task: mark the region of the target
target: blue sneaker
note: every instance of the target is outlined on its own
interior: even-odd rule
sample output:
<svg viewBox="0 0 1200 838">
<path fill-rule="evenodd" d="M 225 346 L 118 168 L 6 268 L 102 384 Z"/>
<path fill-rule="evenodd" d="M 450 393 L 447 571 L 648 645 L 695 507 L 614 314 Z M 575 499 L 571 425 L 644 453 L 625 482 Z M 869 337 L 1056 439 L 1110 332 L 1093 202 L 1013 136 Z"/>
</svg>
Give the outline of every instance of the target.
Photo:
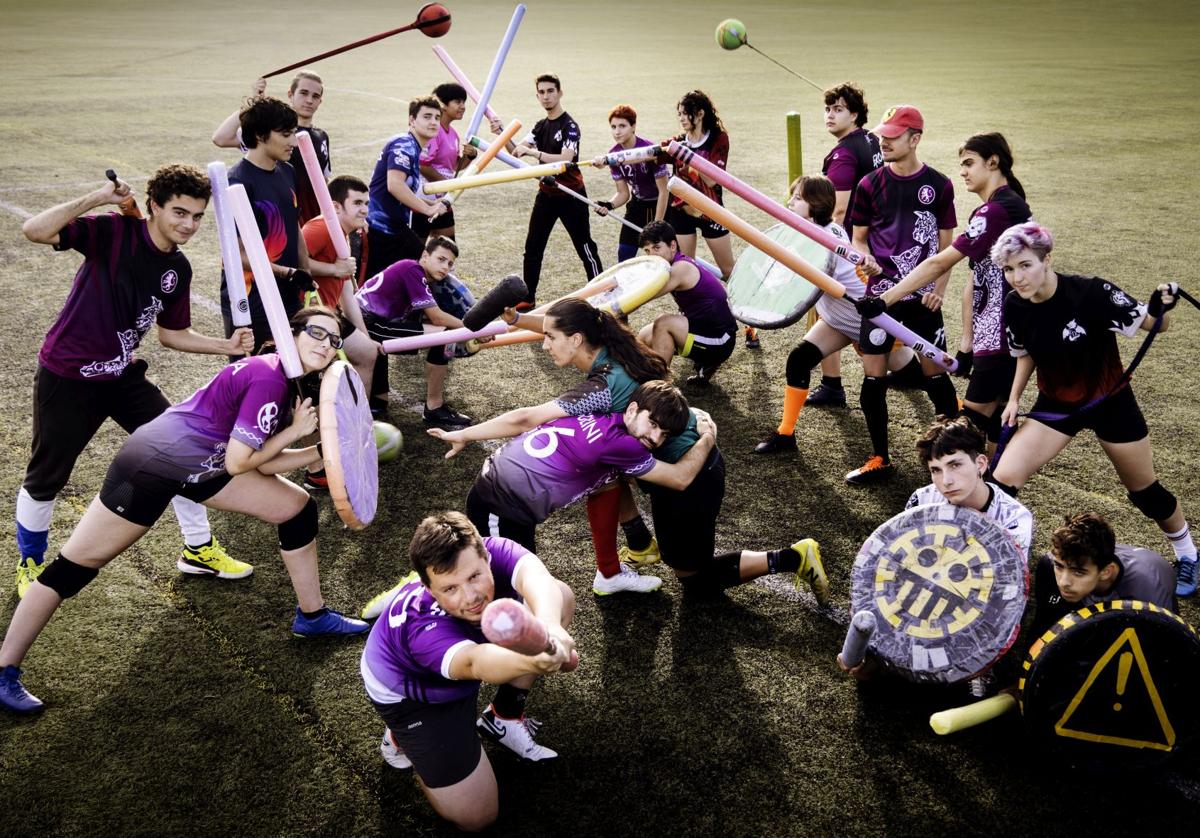
<svg viewBox="0 0 1200 838">
<path fill-rule="evenodd" d="M 338 635 L 355 635 L 369 631 L 370 625 L 364 621 L 347 617 L 332 609 L 325 609 L 319 616 L 312 618 L 305 617 L 298 605 L 292 627 L 292 634 L 298 637 L 312 637 Z"/>
<path fill-rule="evenodd" d="M 1176 596 L 1181 598 L 1194 596 L 1197 592 L 1197 557 L 1193 556 L 1189 558 L 1182 558 L 1177 561 L 1176 569 L 1177 579 L 1175 591 Z"/>
<path fill-rule="evenodd" d="M 27 691 L 20 681 L 22 670 L 12 665 L 0 669 L 0 705 L 14 712 L 25 714 L 40 711 L 44 706 L 42 701 Z"/>
</svg>

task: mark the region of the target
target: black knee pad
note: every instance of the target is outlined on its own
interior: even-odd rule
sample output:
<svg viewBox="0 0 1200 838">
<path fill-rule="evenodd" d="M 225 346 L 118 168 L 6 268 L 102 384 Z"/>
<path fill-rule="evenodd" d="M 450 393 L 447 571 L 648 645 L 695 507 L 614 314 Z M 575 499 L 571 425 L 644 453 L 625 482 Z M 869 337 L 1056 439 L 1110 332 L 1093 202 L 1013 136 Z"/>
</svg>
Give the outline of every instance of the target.
<svg viewBox="0 0 1200 838">
<path fill-rule="evenodd" d="M 990 421 L 989 417 L 974 409 L 968 406 L 964 405 L 962 413 L 978 430 L 986 432 Z"/>
<path fill-rule="evenodd" d="M 81 565 L 73 562 L 59 554 L 40 575 L 37 581 L 54 591 L 64 600 L 77 594 L 98 575 L 99 570 Z"/>
<path fill-rule="evenodd" d="M 318 507 L 311 495 L 302 510 L 293 517 L 278 526 L 278 533 L 280 549 L 284 551 L 290 551 L 299 549 L 307 545 L 316 538 L 319 528 Z"/>
<path fill-rule="evenodd" d="M 998 405 L 993 413 L 988 419 L 988 424 L 986 428 L 986 437 L 989 442 L 998 444 L 1003 434 L 1003 426 L 1002 421 L 1003 411 Z"/>
<path fill-rule="evenodd" d="M 789 386 L 802 389 L 809 389 L 811 381 L 811 370 L 822 361 L 823 353 L 814 343 L 803 341 L 790 352 L 786 364 L 786 381 Z"/>
<path fill-rule="evenodd" d="M 1177 506 L 1177 498 L 1157 481 L 1144 489 L 1128 492 L 1129 501 L 1147 517 L 1156 521 L 1162 521 L 1168 518 L 1174 513 Z"/>
</svg>

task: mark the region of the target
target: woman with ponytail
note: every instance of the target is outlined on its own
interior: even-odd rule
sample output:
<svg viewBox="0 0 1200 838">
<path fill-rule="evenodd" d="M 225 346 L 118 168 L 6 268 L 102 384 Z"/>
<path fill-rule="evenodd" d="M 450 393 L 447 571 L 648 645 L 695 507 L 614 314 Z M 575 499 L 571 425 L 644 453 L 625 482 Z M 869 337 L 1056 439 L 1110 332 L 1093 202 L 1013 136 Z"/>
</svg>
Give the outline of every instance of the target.
<svg viewBox="0 0 1200 838">
<path fill-rule="evenodd" d="M 990 250 L 1004 231 L 1032 218 L 1023 187 L 1013 173 L 1013 153 L 1001 133 L 987 133 L 970 136 L 959 150 L 960 174 L 968 191 L 978 196 L 982 203 L 975 209 L 965 230 L 944 250 L 917 266 L 904 280 L 886 291 L 881 298 L 888 306 L 949 270 L 964 258 L 969 258 L 974 282 L 964 288 L 962 303 L 962 325 L 957 374 L 970 377 L 963 404 L 963 413 L 987 434 L 989 453 L 994 450 L 999 438 L 1001 410 L 1006 403 L 1016 367 L 1015 359 L 1010 355 L 1001 314 L 1003 301 L 1008 289 L 1002 272 L 990 258 Z"/>
</svg>

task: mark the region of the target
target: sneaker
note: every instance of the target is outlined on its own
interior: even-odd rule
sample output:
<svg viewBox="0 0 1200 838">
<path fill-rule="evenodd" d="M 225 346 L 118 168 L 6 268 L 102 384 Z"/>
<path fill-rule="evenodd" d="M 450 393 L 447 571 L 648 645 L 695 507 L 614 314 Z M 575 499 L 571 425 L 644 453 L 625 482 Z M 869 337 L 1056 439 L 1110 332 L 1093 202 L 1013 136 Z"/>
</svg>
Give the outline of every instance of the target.
<svg viewBox="0 0 1200 838">
<path fill-rule="evenodd" d="M 379 395 L 373 395 L 368 398 L 368 406 L 373 419 L 385 420 L 387 418 L 388 404 L 388 397 Z"/>
<path fill-rule="evenodd" d="M 856 485 L 867 485 L 881 481 L 893 475 L 896 467 L 889 461 L 878 455 L 872 455 L 863 466 L 846 474 L 845 482 Z"/>
<path fill-rule="evenodd" d="M 444 427 L 461 427 L 470 425 L 474 422 L 471 417 L 453 410 L 446 403 L 436 408 L 432 409 L 425 405 L 423 416 L 425 424 Z"/>
<path fill-rule="evenodd" d="M 701 367 L 697 367 L 695 374 L 686 378 L 685 381 L 688 385 L 703 387 L 708 387 L 716 370 L 715 368 Z"/>
<path fill-rule="evenodd" d="M 558 756 L 557 752 L 536 743 L 533 737 L 542 724 L 536 720 L 528 717 L 512 720 L 497 717 L 491 704 L 477 720 L 477 727 L 480 732 L 509 749 L 523 759 L 531 761 L 539 761 L 553 759 Z"/>
<path fill-rule="evenodd" d="M 651 541 L 648 547 L 640 551 L 634 550 L 627 546 L 622 546 L 618 552 L 620 561 L 631 568 L 638 569 L 660 562 L 661 556 L 656 538 L 652 537 Z"/>
<path fill-rule="evenodd" d="M 380 616 L 400 588 L 419 578 L 417 572 L 413 571 L 399 580 L 397 584 L 372 598 L 364 607 L 360 615 L 363 620 L 373 620 Z"/>
<path fill-rule="evenodd" d="M 1176 570 L 1176 584 L 1175 593 L 1177 597 L 1191 597 L 1197 593 L 1197 557 L 1193 556 L 1189 558 L 1182 558 L 1177 561 Z"/>
<path fill-rule="evenodd" d="M 7 666 L 0 670 L 0 705 L 11 711 L 24 714 L 36 712 L 44 708 L 43 702 L 27 691 L 20 680 L 23 671 L 14 666 Z"/>
<path fill-rule="evenodd" d="M 828 407 L 845 407 L 847 402 L 844 387 L 833 387 L 823 382 L 811 391 L 805 402 L 805 406 Z"/>
<path fill-rule="evenodd" d="M 381 753 L 385 762 L 394 768 L 403 770 L 412 768 L 413 764 L 400 747 L 395 743 L 390 730 L 385 727 L 380 747 Z"/>
<path fill-rule="evenodd" d="M 531 311 L 536 308 L 536 301 L 532 299 L 517 302 L 513 307 L 516 311 L 522 313 Z"/>
<path fill-rule="evenodd" d="M 369 624 L 361 620 L 347 617 L 332 609 L 325 609 L 319 616 L 311 618 L 305 617 L 298 605 L 292 627 L 292 632 L 294 636 L 307 638 L 312 637 L 338 635 L 354 635 L 363 633 L 369 630 Z"/>
<path fill-rule="evenodd" d="M 29 588 L 45 569 L 45 563 L 31 556 L 19 559 L 16 574 L 16 591 L 19 598 L 23 598 Z"/>
<path fill-rule="evenodd" d="M 756 328 L 747 325 L 745 332 L 745 345 L 747 349 L 757 349 L 761 348 L 761 341 Z"/>
<path fill-rule="evenodd" d="M 798 590 L 802 582 L 809 586 L 820 605 L 824 605 L 828 603 L 829 589 L 827 576 L 823 566 L 818 542 L 812 538 L 801 540 L 791 545 L 791 549 L 799 554 L 802 558 L 801 564 L 796 573 L 795 583 Z"/>
<path fill-rule="evenodd" d="M 324 468 L 314 471 L 306 471 L 303 482 L 304 487 L 311 489 L 328 491 L 328 482 Z"/>
<path fill-rule="evenodd" d="M 593 592 L 599 596 L 605 596 L 621 592 L 629 592 L 648 593 L 656 591 L 662 586 L 662 580 L 654 576 L 642 576 L 626 564 L 622 563 L 620 567 L 620 572 L 610 577 L 605 577 L 598 569 L 593 584 Z"/>
<path fill-rule="evenodd" d="M 254 570 L 253 565 L 231 558 L 214 536 L 210 544 L 194 548 L 184 544 L 181 556 L 177 561 L 177 569 L 186 574 L 215 576 L 222 579 L 238 579 L 250 576 Z"/>
<path fill-rule="evenodd" d="M 756 445 L 752 452 L 759 455 L 771 454 L 783 451 L 793 451 L 797 450 L 797 444 L 794 435 L 786 435 L 773 432 L 765 439 Z"/>
</svg>

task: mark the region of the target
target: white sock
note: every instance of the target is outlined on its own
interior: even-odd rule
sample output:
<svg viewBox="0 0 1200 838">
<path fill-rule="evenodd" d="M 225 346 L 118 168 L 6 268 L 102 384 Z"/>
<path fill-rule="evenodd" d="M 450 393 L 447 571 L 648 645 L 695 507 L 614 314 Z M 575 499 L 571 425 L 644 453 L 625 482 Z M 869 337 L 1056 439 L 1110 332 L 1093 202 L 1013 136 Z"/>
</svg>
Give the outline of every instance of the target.
<svg viewBox="0 0 1200 838">
<path fill-rule="evenodd" d="M 1185 522 L 1183 527 L 1178 531 L 1165 533 L 1172 546 L 1177 559 L 1196 559 L 1197 555 L 1197 550 L 1192 538 L 1189 525 Z"/>
<path fill-rule="evenodd" d="M 172 503 L 183 537 L 185 544 L 193 547 L 205 544 L 210 541 L 212 537 L 207 515 L 207 511 L 204 506 L 181 496 L 174 496 Z"/>
<path fill-rule="evenodd" d="M 55 499 L 40 501 L 34 499 L 23 486 L 19 491 L 16 506 L 16 522 L 27 530 L 33 532 L 44 532 L 49 530 Z"/>
</svg>

